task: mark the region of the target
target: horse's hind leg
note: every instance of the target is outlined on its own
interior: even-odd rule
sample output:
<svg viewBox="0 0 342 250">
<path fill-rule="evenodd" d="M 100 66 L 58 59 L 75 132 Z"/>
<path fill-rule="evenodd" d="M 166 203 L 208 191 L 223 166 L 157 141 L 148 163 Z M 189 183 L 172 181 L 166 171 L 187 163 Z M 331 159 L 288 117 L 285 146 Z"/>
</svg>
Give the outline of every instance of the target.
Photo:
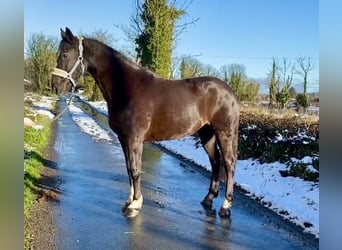
<svg viewBox="0 0 342 250">
<path fill-rule="evenodd" d="M 224 163 L 223 165 L 225 169 L 225 175 L 222 179 L 226 181 L 226 191 L 224 200 L 221 208 L 219 212 L 220 217 L 230 217 L 230 209 L 232 205 L 233 200 L 234 178 L 235 165 L 237 158 L 237 153 L 238 131 L 238 122 L 233 121 L 230 126 L 226 127 L 229 129 L 226 131 L 217 131 L 217 135 Z"/>
<path fill-rule="evenodd" d="M 205 208 L 210 208 L 211 210 L 213 199 L 214 197 L 215 199 L 218 195 L 219 186 L 220 162 L 220 153 L 217 146 L 216 142 L 216 138 L 214 129 L 208 125 L 203 126 L 198 132 L 198 134 L 201 140 L 201 142 L 204 148 L 208 155 L 211 164 L 212 170 L 211 180 L 208 193 L 205 197 L 201 203 Z"/>
</svg>

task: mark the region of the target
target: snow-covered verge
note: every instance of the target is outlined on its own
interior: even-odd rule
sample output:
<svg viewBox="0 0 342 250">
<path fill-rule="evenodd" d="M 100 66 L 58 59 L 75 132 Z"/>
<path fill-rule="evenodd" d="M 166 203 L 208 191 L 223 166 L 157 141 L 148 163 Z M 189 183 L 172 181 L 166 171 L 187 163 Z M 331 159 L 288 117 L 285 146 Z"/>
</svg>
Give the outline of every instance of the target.
<svg viewBox="0 0 342 250">
<path fill-rule="evenodd" d="M 270 163 L 261 163 L 256 159 L 252 159 L 238 160 L 235 173 L 235 184 L 243 188 L 250 197 L 259 201 L 265 206 L 271 209 L 283 217 L 300 226 L 303 227 L 304 231 L 312 234 L 319 238 L 319 182 L 305 181 L 301 178 L 289 176 L 284 178 L 279 172 L 288 170 L 288 166 L 284 163 L 277 161 Z M 210 171 L 211 169 L 209 161 L 203 148 L 196 145 L 196 139 L 190 136 L 176 140 L 164 141 L 158 143 L 163 147 L 189 160 Z M 92 106 L 103 114 L 107 114 L 107 105 L 103 102 L 87 102 Z M 308 155 L 300 159 L 291 158 L 292 162 L 302 162 L 308 164 L 307 168 L 316 171 L 311 165 L 313 158 Z"/>
<path fill-rule="evenodd" d="M 51 110 L 53 109 L 53 105 L 56 101 L 56 98 L 49 97 L 47 96 L 43 96 L 31 93 L 26 93 L 24 97 L 25 109 L 27 109 L 25 111 L 24 124 L 29 121 L 29 125 L 33 128 L 37 130 L 42 129 L 44 125 L 40 124 L 36 124 L 35 117 L 37 117 L 37 115 L 41 115 L 46 116 L 52 120 L 55 116 Z"/>
<path fill-rule="evenodd" d="M 304 232 L 313 233 L 318 239 L 319 235 L 319 184 L 313 182 L 305 181 L 297 177 L 290 176 L 285 178 L 281 176 L 279 171 L 288 169 L 286 164 L 277 162 L 260 164 L 259 160 L 251 159 L 245 160 L 238 160 L 235 171 L 235 183 L 247 192 L 248 195 L 259 201 L 265 206 L 273 210 L 283 217 L 304 228 Z M 211 169 L 209 161 L 204 150 L 200 147 L 196 148 L 196 140 L 192 137 L 187 137 L 176 140 L 166 141 L 160 142 L 160 145 L 183 157 L 187 158 L 210 171 Z M 297 161 L 310 161 L 310 157 L 306 157 Z"/>
</svg>

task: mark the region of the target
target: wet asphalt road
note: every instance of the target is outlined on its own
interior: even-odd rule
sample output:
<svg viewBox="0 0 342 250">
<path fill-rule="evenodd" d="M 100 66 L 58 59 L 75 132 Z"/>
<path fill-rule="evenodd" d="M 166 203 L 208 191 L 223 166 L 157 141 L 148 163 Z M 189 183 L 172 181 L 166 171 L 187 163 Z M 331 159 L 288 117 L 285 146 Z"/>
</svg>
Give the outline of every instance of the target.
<svg viewBox="0 0 342 250">
<path fill-rule="evenodd" d="M 207 175 L 202 173 L 186 163 L 159 150 L 156 146 L 147 143 L 144 148 L 143 161 L 142 191 L 144 196 L 144 202 L 142 210 L 136 218 L 128 219 L 123 216 L 121 208 L 128 196 L 129 188 L 124 158 L 119 144 L 116 140 L 112 143 L 97 141 L 81 131 L 71 118 L 66 111 L 58 121 L 56 128 L 56 139 L 54 147 L 59 175 L 61 195 L 60 202 L 54 204 L 54 210 L 58 231 L 56 239 L 58 249 L 243 249 L 318 249 L 318 241 L 308 235 L 300 233 L 298 229 L 280 219 L 276 215 L 239 192 L 235 192 L 235 202 L 232 209 L 232 220 L 223 220 L 213 211 L 205 211 L 200 204 L 208 189 L 209 179 Z M 214 202 L 213 207 L 218 210 L 221 206 L 223 191 Z M 61 101 L 59 109 L 63 109 L 65 104 Z"/>
</svg>

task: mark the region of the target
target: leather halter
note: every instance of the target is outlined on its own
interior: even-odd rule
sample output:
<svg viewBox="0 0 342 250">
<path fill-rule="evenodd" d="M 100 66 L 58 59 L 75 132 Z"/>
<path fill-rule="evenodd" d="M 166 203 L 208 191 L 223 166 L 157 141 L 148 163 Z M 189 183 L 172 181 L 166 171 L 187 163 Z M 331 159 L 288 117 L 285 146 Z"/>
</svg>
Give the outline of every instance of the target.
<svg viewBox="0 0 342 250">
<path fill-rule="evenodd" d="M 58 68 L 54 68 L 52 74 L 70 80 L 74 89 L 76 86 L 76 82 L 73 78 L 72 75 L 78 66 L 81 65 L 82 73 L 83 76 L 85 70 L 85 66 L 83 62 L 83 47 L 82 43 L 83 37 L 78 37 L 79 43 L 79 55 L 77 60 L 75 63 L 75 64 L 72 69 L 68 72 L 62 69 Z"/>
</svg>

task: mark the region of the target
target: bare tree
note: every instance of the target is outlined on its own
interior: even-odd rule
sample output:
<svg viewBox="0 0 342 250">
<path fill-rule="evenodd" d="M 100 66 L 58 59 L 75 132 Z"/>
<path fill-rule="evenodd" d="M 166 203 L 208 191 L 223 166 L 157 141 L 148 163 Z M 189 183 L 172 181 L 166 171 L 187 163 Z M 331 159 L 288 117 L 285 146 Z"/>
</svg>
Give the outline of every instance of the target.
<svg viewBox="0 0 342 250">
<path fill-rule="evenodd" d="M 205 64 L 207 65 L 204 65 L 204 74 L 207 76 L 219 77 L 219 71 L 213 66 L 209 64 Z"/>
<path fill-rule="evenodd" d="M 312 70 L 313 70 L 315 66 L 310 57 L 306 58 L 307 57 L 299 57 L 297 60 L 297 62 L 299 66 L 299 70 L 298 70 L 295 72 L 303 77 L 303 90 L 304 96 L 306 96 L 307 90 L 307 85 L 308 73 Z"/>
<path fill-rule="evenodd" d="M 221 66 L 221 67 L 219 71 L 220 71 L 220 76 L 228 85 L 229 81 L 229 74 L 228 69 L 229 65 L 225 65 Z"/>
<path fill-rule="evenodd" d="M 102 42 L 109 46 L 113 46 L 115 42 L 117 42 L 118 39 L 115 39 L 113 35 L 106 30 L 102 29 L 95 29 L 93 32 L 84 34 L 83 35 L 88 37 L 93 38 Z"/>
<path fill-rule="evenodd" d="M 56 60 L 57 42 L 57 38 L 53 37 L 48 37 L 41 33 L 32 33 L 29 38 L 26 45 L 26 57 L 24 61 L 25 64 L 24 77 L 34 83 L 38 92 L 43 93 L 51 90 L 50 82 L 52 69 L 55 65 Z"/>
<path fill-rule="evenodd" d="M 193 55 L 186 55 L 176 56 L 172 57 L 170 73 L 170 79 L 177 79 L 181 78 L 181 77 L 182 71 L 181 73 L 182 67 L 182 62 L 185 61 L 189 60 L 191 58 L 195 58 L 200 56 L 203 54 L 195 54 Z"/>
<path fill-rule="evenodd" d="M 197 59 L 193 57 L 185 57 L 183 58 L 182 58 L 180 66 L 180 75 L 182 79 L 192 77 L 202 76 L 205 75 L 205 66 Z"/>
<path fill-rule="evenodd" d="M 280 80 L 281 78 L 283 84 L 283 88 L 286 87 L 290 87 L 292 83 L 293 77 L 295 70 L 295 66 L 285 58 L 283 58 L 282 63 L 279 67 L 280 76 Z M 280 90 L 281 89 L 278 89 L 278 93 Z"/>
<path fill-rule="evenodd" d="M 295 69 L 294 64 L 293 66 L 291 62 L 288 62 L 286 58 L 283 58 L 282 64 L 279 66 L 280 78 L 281 82 L 282 80 L 282 87 L 281 91 L 278 83 L 278 86 L 277 101 L 280 105 L 281 108 L 285 108 L 290 99 L 290 92 L 289 92 L 292 82 Z"/>
</svg>

